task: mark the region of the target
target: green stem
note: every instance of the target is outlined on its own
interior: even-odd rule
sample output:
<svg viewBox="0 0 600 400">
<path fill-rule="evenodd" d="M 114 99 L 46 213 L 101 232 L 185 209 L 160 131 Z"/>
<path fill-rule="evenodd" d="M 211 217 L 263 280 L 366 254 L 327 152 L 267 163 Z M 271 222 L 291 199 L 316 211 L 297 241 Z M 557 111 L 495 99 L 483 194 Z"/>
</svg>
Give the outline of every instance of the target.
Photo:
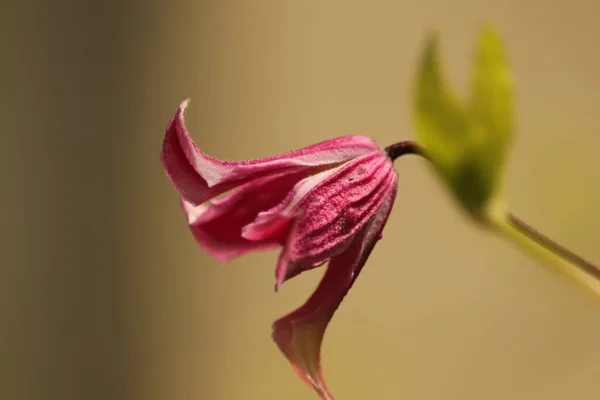
<svg viewBox="0 0 600 400">
<path fill-rule="evenodd" d="M 588 261 L 550 239 L 515 216 L 510 213 L 502 213 L 497 217 L 492 219 L 492 225 L 505 237 L 520 247 L 546 261 L 557 270 L 583 286 L 600 297 L 600 269 Z"/>
<path fill-rule="evenodd" d="M 488 210 L 486 221 L 492 227 L 506 238 L 523 249 L 545 261 L 545 265 L 554 266 L 559 271 L 600 297 L 600 268 L 557 243 L 512 214 L 505 212 L 502 204 L 492 203 Z M 412 141 L 403 141 L 384 148 L 388 156 L 393 161 L 404 155 L 411 154 L 416 154 L 428 159 L 423 147 L 419 143 Z"/>
</svg>

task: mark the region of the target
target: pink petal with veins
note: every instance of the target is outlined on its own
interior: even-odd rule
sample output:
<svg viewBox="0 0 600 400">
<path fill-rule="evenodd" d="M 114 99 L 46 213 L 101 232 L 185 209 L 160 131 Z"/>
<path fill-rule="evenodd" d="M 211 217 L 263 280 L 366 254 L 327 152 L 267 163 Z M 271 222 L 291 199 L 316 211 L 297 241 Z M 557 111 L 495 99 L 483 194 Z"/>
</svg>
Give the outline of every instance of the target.
<svg viewBox="0 0 600 400">
<path fill-rule="evenodd" d="M 345 250 L 351 243 L 355 234 L 360 230 L 379 209 L 392 188 L 396 186 L 397 177 L 390 160 L 381 152 L 375 152 L 354 159 L 332 170 L 298 201 L 294 208 L 303 212 L 293 227 L 279 259 L 276 271 L 276 289 L 285 281 L 306 270 L 311 269 Z M 317 176 L 303 180 L 313 179 Z"/>
<path fill-rule="evenodd" d="M 384 226 L 390 214 L 396 193 L 395 184 L 390 190 L 385 198 L 381 207 L 354 237 L 346 250 L 342 253 L 332 258 L 322 279 L 317 288 L 305 304 L 295 311 L 276 321 L 273 326 L 273 339 L 304 381 L 313 387 L 323 400 L 329 400 L 333 399 L 324 382 L 321 369 L 320 356 L 321 345 L 326 328 L 336 310 L 358 276 L 368 257 L 379 239 Z"/>
<path fill-rule="evenodd" d="M 223 262 L 251 251 L 269 249 L 281 247 L 291 226 L 291 218 L 287 223 L 271 224 L 269 232 L 253 240 L 242 237 L 242 228 L 255 220 L 259 212 L 273 207 L 282 201 L 297 182 L 306 176 L 306 170 L 290 174 L 284 173 L 258 178 L 243 185 L 221 199 L 214 200 L 206 205 L 194 206 L 182 199 L 182 205 L 188 217 L 188 222 L 195 237 L 201 246 L 213 256 Z"/>
<path fill-rule="evenodd" d="M 285 172 L 291 173 L 320 166 L 337 164 L 371 152 L 380 150 L 376 143 L 364 136 L 345 136 L 323 142 L 277 156 L 244 161 L 224 161 L 215 159 L 201 152 L 191 138 L 185 125 L 184 114 L 188 104 L 187 100 L 181 103 L 178 111 L 168 124 L 161 154 L 161 159 L 165 170 L 170 180 L 185 200 L 193 205 L 198 205 L 220 194 L 254 179 L 268 175 Z"/>
<path fill-rule="evenodd" d="M 340 167 L 333 167 L 333 168 L 322 171 L 305 178 L 296 184 L 283 201 L 276 206 L 260 213 L 258 215 L 254 222 L 244 227 L 242 235 L 251 240 L 261 240 L 273 225 L 277 225 L 282 220 L 288 221 L 300 215 L 302 211 L 298 209 L 298 203 L 307 196 L 309 192 L 325 179 L 338 171 Z"/>
</svg>

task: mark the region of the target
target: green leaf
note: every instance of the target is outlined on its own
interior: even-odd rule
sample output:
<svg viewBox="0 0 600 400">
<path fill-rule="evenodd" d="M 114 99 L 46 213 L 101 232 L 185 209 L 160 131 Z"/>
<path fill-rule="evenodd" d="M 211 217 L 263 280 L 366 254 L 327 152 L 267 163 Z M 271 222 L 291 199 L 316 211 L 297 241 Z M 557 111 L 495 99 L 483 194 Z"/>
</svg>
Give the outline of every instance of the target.
<svg viewBox="0 0 600 400">
<path fill-rule="evenodd" d="M 513 112 L 514 102 L 512 78 L 499 37 L 493 29 L 485 28 L 481 34 L 476 53 L 470 100 L 462 102 L 457 99 L 449 85 L 445 82 L 436 37 L 428 38 L 420 63 L 416 85 L 414 119 L 417 136 L 425 148 L 425 153 L 442 179 L 446 183 L 460 203 L 477 220 L 487 220 L 492 208 L 501 201 L 504 171 L 508 152 L 513 136 Z"/>
</svg>

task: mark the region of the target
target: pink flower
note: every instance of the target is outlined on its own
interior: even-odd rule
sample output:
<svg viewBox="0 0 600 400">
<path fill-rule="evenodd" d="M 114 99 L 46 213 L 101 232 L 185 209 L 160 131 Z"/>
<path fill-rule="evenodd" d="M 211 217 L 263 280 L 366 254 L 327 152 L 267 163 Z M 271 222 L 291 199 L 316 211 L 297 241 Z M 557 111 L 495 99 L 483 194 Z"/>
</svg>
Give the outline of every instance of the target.
<svg viewBox="0 0 600 400">
<path fill-rule="evenodd" d="M 304 305 L 273 324 L 273 339 L 303 379 L 317 390 L 322 399 L 332 399 L 322 378 L 320 363 L 320 349 L 325 329 L 333 314 L 359 274 L 375 244 L 380 239 L 396 195 L 397 176 L 386 153 L 370 139 L 362 136 L 347 136 L 329 140 L 278 156 L 246 161 L 221 161 L 210 157 L 200 151 L 192 140 L 185 126 L 183 115 L 188 104 L 185 100 L 167 126 L 161 158 L 166 173 L 181 196 L 183 207 L 193 234 L 201 246 L 216 258 L 224 262 L 250 251 L 277 248 L 282 248 L 276 268 L 275 290 L 287 280 L 305 271 L 330 262 L 316 290 Z M 224 197 L 206 202 L 225 192 Z"/>
</svg>

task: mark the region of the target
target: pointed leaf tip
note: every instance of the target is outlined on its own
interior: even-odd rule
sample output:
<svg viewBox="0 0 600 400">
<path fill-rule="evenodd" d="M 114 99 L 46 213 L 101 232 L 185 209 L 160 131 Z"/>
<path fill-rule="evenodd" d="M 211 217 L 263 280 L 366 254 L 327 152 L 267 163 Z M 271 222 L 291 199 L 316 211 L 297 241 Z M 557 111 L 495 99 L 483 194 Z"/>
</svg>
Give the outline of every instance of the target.
<svg viewBox="0 0 600 400">
<path fill-rule="evenodd" d="M 509 143 L 513 133 L 513 118 L 514 94 L 513 79 L 499 34 L 492 28 L 485 28 L 481 33 L 476 54 L 473 75 L 471 104 L 475 118 L 490 131 L 490 134 L 494 136 L 505 145 Z"/>
</svg>

